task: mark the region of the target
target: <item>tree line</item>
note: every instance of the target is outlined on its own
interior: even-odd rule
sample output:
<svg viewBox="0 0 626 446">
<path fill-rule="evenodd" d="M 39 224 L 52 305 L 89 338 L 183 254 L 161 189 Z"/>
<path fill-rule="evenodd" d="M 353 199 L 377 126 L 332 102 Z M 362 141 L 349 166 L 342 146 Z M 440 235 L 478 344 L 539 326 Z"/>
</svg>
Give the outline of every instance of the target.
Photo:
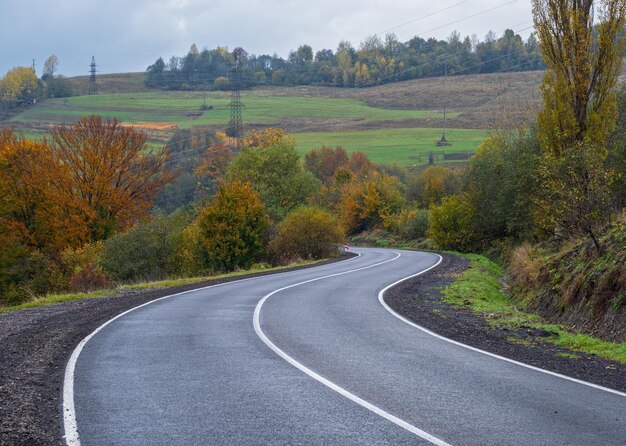
<svg viewBox="0 0 626 446">
<path fill-rule="evenodd" d="M 343 87 L 362 87 L 419 78 L 449 75 L 489 73 L 507 70 L 514 71 L 530 71 L 544 68 L 536 37 L 532 33 L 525 41 L 511 29 L 507 29 L 501 37 L 490 31 L 482 41 L 475 35 L 463 37 L 456 31 L 444 40 L 416 36 L 403 43 L 393 34 L 388 34 L 382 39 L 374 34 L 361 42 L 356 47 L 348 41 L 341 41 L 335 50 L 321 49 L 315 52 L 310 45 L 305 44 L 290 52 L 286 59 L 276 55 L 246 55 L 240 64 L 243 88 L 258 85 L 317 85 Z M 234 60 L 233 54 L 224 47 L 199 51 L 194 43 L 185 56 L 172 56 L 167 62 L 160 57 L 147 68 L 146 86 L 174 90 L 199 89 L 227 89 Z"/>
</svg>

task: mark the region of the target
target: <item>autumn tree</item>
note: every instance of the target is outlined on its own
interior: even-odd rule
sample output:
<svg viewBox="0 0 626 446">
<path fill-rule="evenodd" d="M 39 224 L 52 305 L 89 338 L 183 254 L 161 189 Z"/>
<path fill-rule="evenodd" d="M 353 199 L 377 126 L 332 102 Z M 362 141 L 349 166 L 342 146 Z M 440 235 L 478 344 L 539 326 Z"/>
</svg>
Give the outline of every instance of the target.
<svg viewBox="0 0 626 446">
<path fill-rule="evenodd" d="M 342 188 L 339 206 L 343 224 L 349 234 L 354 234 L 383 224 L 385 220 L 398 213 L 404 204 L 404 199 L 400 190 L 400 181 L 395 177 L 376 173 L 369 178 L 362 181 L 356 178 Z"/>
<path fill-rule="evenodd" d="M 336 170 L 347 165 L 349 160 L 347 153 L 341 146 L 334 149 L 330 147 L 323 146 L 319 149 L 314 149 L 307 153 L 304 158 L 304 165 L 305 169 L 311 172 L 324 183 L 327 187 L 333 185 Z"/>
<path fill-rule="evenodd" d="M 265 233 L 268 227 L 268 221 L 265 210 L 258 193 L 254 191 L 250 184 L 237 181 L 221 185 L 211 204 L 201 211 L 198 220 L 199 241 L 203 249 L 203 255 L 207 266 L 215 270 L 224 271 L 231 271 L 238 268 L 248 268 L 263 255 L 265 247 Z"/>
<path fill-rule="evenodd" d="M 199 184 L 205 189 L 211 192 L 221 183 L 227 171 L 227 169 L 234 156 L 235 147 L 229 144 L 230 139 L 225 133 L 216 132 L 216 141 L 210 145 L 202 155 L 194 171 L 199 180 Z"/>
<path fill-rule="evenodd" d="M 23 105 L 32 104 L 37 98 L 39 86 L 39 81 L 35 72 L 32 68 L 26 67 L 17 67 L 8 71 L 4 78 L 0 80 L 0 102 L 6 107 L 10 108 Z"/>
<path fill-rule="evenodd" d="M 262 130 L 252 130 L 247 133 L 243 139 L 243 147 L 249 147 L 266 148 L 284 141 L 290 144 L 295 144 L 293 137 L 289 135 L 281 128 L 269 127 Z"/>
<path fill-rule="evenodd" d="M 146 134 L 121 125 L 116 119 L 108 121 L 96 116 L 83 118 L 69 126 L 64 125 L 52 129 L 51 133 L 54 144 L 53 150 L 55 158 L 62 164 L 69 175 L 57 182 L 55 187 L 74 197 L 84 218 L 89 221 L 91 240 L 101 240 L 106 238 L 117 230 L 125 228 L 146 214 L 151 207 L 155 196 L 160 187 L 172 180 L 172 175 L 165 167 L 168 157 L 166 147 L 147 155 Z"/>
<path fill-rule="evenodd" d="M 609 190 L 613 175 L 605 169 L 604 162 L 607 156 L 607 142 L 617 120 L 616 82 L 621 71 L 625 40 L 624 28 L 626 24 L 626 0 L 602 0 L 598 23 L 594 24 L 593 0 L 533 0 L 533 16 L 539 39 L 539 46 L 547 66 L 542 88 L 544 107 L 538 116 L 539 140 L 545 155 L 540 169 L 542 192 L 537 198 L 537 206 L 543 209 L 538 215 L 544 228 L 559 236 L 590 236 L 599 252 L 601 248 L 597 231 L 609 221 L 610 210 L 604 197 Z"/>
<path fill-rule="evenodd" d="M 534 24 L 539 38 L 539 46 L 547 67 L 542 88 L 545 106 L 538 116 L 539 138 L 545 151 L 554 156 L 561 156 L 568 150 L 575 150 L 578 143 L 585 142 L 593 145 L 604 151 L 606 141 L 614 126 L 616 118 L 616 104 L 614 88 L 622 68 L 622 56 L 624 52 L 624 27 L 626 23 L 626 0 L 602 0 L 598 24 L 594 25 L 594 0 L 532 0 Z"/>
<path fill-rule="evenodd" d="M 19 239 L 21 244 L 29 249 L 38 249 L 48 253 L 57 252 L 72 244 L 79 244 L 87 240 L 84 221 L 77 211 L 77 204 L 65 190 L 55 188 L 60 183 L 66 182 L 69 178 L 69 172 L 54 157 L 52 147 L 46 142 L 29 141 L 16 136 L 9 129 L 0 133 L 0 216 L 4 222 Z"/>
<path fill-rule="evenodd" d="M 444 196 L 454 194 L 458 192 L 460 186 L 459 184 L 458 173 L 451 169 L 443 166 L 435 166 L 434 165 L 426 168 L 410 181 L 408 194 L 410 200 L 416 201 L 423 207 L 428 207 L 433 204 L 440 204 Z"/>
</svg>

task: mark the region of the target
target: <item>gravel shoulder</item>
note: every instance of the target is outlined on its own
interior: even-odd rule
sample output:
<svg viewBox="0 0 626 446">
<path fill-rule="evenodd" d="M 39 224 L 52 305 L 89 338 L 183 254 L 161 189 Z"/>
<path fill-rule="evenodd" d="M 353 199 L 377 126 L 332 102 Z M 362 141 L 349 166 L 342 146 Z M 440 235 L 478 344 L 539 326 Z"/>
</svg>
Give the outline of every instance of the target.
<svg viewBox="0 0 626 446">
<path fill-rule="evenodd" d="M 397 312 L 415 323 L 450 339 L 527 364 L 606 387 L 626 392 L 626 365 L 562 348 L 534 339 L 543 335 L 532 330 L 522 328 L 515 330 L 491 328 L 483 317 L 465 309 L 456 308 L 442 301 L 441 289 L 452 282 L 469 267 L 469 260 L 458 256 L 443 254 L 443 261 L 440 266 L 422 275 L 404 282 L 385 293 L 386 303 Z M 509 338 L 521 339 L 524 343 L 510 342 Z M 577 359 L 566 356 L 575 355 Z"/>
<path fill-rule="evenodd" d="M 131 308 L 164 296 L 215 284 L 276 273 L 272 272 L 263 272 L 226 279 L 210 280 L 199 283 L 167 288 L 138 291 L 115 296 L 89 298 L 0 314 L 0 446 L 26 445 L 31 446 L 48 445 L 63 445 L 61 410 L 62 401 L 61 396 L 65 365 L 76 345 L 85 337 L 109 319 Z M 340 261 L 342 257 L 308 266 L 285 269 L 277 272 L 290 271 Z"/>
</svg>

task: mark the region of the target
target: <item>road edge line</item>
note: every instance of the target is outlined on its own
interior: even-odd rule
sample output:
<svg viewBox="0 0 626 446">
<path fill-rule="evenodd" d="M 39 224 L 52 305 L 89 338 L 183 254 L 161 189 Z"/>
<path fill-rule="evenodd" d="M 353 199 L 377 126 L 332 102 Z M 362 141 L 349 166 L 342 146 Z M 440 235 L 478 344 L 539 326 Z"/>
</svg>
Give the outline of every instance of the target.
<svg viewBox="0 0 626 446">
<path fill-rule="evenodd" d="M 440 257 L 440 261 L 435 265 L 428 269 L 401 279 L 389 285 L 380 291 L 378 295 L 378 300 L 384 308 L 394 316 L 409 325 L 420 330 L 425 333 L 436 338 L 479 353 L 533 370 L 567 380 L 576 383 L 615 394 L 619 396 L 626 397 L 626 393 L 606 387 L 551 371 L 534 366 L 502 356 L 462 343 L 438 334 L 424 327 L 417 324 L 401 315 L 391 308 L 384 300 L 384 293 L 389 289 L 405 281 L 425 273 L 437 266 L 442 262 L 443 258 L 441 255 L 434 253 Z"/>
<path fill-rule="evenodd" d="M 74 398 L 74 376 L 76 364 L 81 353 L 87 342 L 99 332 L 111 323 L 125 315 L 133 311 L 156 302 L 166 299 L 190 293 L 237 283 L 261 279 L 273 276 L 291 273 L 292 271 L 279 271 L 279 272 L 268 274 L 261 276 L 244 278 L 231 281 L 192 289 L 158 298 L 129 309 L 109 319 L 80 341 L 73 351 L 66 365 L 64 374 L 62 395 L 63 399 L 62 403 L 63 421 L 63 438 L 67 446 L 81 446 L 80 437 L 78 430 L 76 416 Z M 348 262 L 358 258 L 362 255 L 358 254 L 341 262 Z M 317 267 L 321 267 L 327 265 L 318 265 Z M 315 265 L 308 269 L 316 268 Z"/>
<path fill-rule="evenodd" d="M 402 254 L 394 251 L 398 255 L 391 259 L 368 266 L 312 279 L 280 288 L 266 295 L 258 302 L 254 312 L 253 321 L 254 330 L 259 338 L 273 351 L 284 360 L 310 377 L 355 403 L 363 407 L 429 442 L 438 446 L 452 446 L 440 439 L 393 415 L 357 396 L 320 375 L 303 365 L 278 347 L 267 337 L 261 328 L 260 323 L 260 314 L 262 306 L 271 296 L 287 289 L 302 285 L 316 281 L 364 270 L 397 260 Z M 427 268 L 424 272 L 434 268 L 434 266 Z M 435 266 L 442 262 L 440 260 Z"/>
</svg>

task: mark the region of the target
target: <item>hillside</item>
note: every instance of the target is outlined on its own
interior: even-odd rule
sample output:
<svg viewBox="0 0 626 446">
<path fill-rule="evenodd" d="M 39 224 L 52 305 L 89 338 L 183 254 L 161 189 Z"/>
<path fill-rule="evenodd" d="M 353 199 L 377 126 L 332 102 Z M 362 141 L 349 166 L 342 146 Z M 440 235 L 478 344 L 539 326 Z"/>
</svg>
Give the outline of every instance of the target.
<svg viewBox="0 0 626 446">
<path fill-rule="evenodd" d="M 542 72 L 525 72 L 431 78 L 401 82 L 368 88 L 343 88 L 303 86 L 289 87 L 266 86 L 242 91 L 244 127 L 251 128 L 277 126 L 295 134 L 302 152 L 324 145 L 343 145 L 348 151 L 365 150 L 374 161 L 409 165 L 426 163 L 428 152 L 472 152 L 486 137 L 490 129 L 516 125 L 532 116 L 540 104 L 539 88 Z M 203 92 L 171 92 L 147 89 L 143 83 L 144 73 L 98 75 L 98 95 L 45 100 L 4 122 L 29 137 L 40 138 L 46 135 L 52 126 L 71 122 L 84 115 L 94 114 L 122 120 L 148 132 L 151 144 L 158 145 L 165 143 L 177 130 L 197 127 L 205 131 L 222 130 L 228 125 L 230 113 L 230 93 L 217 91 Z M 439 148 L 434 143 L 441 138 L 444 106 L 446 110 L 446 137 L 453 143 L 451 147 Z M 77 92 L 86 89 L 87 76 L 70 78 Z M 209 110 L 200 110 L 205 100 Z"/>
</svg>

